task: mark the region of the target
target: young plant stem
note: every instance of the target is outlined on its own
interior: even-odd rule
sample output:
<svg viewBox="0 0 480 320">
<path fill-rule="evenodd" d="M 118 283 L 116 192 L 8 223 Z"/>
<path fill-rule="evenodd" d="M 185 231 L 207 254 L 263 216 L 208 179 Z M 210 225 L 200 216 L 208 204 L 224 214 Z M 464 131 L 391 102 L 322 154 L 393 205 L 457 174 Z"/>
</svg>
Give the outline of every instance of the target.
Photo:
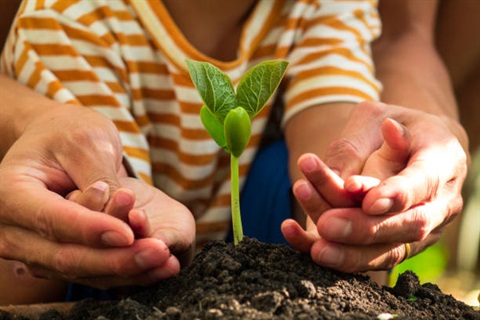
<svg viewBox="0 0 480 320">
<path fill-rule="evenodd" d="M 240 210 L 240 205 L 239 182 L 239 158 L 231 154 L 231 162 L 230 160 L 231 168 L 231 199 L 232 221 L 234 242 L 236 246 L 243 238 L 243 231 Z"/>
</svg>

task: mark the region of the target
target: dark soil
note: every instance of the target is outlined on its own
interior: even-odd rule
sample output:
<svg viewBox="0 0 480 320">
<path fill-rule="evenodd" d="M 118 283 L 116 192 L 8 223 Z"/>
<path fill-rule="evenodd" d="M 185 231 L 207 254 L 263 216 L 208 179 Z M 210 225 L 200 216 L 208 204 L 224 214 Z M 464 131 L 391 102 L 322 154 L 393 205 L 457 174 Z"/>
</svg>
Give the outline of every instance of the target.
<svg viewBox="0 0 480 320">
<path fill-rule="evenodd" d="M 418 278 L 413 272 L 407 272 L 400 276 L 395 288 L 381 287 L 365 276 L 340 273 L 314 264 L 308 256 L 299 253 L 285 246 L 261 243 L 253 239 L 246 238 L 237 246 L 220 241 L 208 243 L 190 266 L 183 270 L 179 276 L 163 282 L 156 286 L 142 290 L 130 296 L 117 301 L 102 302 L 89 300 L 82 301 L 66 316 L 54 311 L 42 315 L 43 319 L 76 319 L 120 320 L 143 319 L 147 320 L 162 319 L 236 319 L 388 319 L 388 313 L 397 319 L 480 319 L 480 312 L 475 310 L 450 296 L 443 294 L 437 286 L 429 283 L 420 285 Z"/>
</svg>

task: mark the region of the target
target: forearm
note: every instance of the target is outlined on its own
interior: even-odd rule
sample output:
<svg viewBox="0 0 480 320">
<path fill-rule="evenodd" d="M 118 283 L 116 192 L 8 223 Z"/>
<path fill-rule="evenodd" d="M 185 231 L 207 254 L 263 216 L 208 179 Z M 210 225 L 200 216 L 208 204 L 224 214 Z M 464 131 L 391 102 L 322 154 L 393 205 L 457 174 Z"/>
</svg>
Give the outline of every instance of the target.
<svg viewBox="0 0 480 320">
<path fill-rule="evenodd" d="M 44 109 L 59 104 L 47 98 L 26 87 L 5 75 L 0 72 L 0 94 L 1 98 L 0 109 L 0 135 L 3 137 L 0 140 L 0 160 L 11 146 L 20 136 L 30 121 L 37 115 L 41 114 Z"/>
<path fill-rule="evenodd" d="M 381 95 L 381 100 L 386 103 L 399 105 L 454 119 L 458 119 L 458 113 L 453 93 L 447 72 L 432 44 L 425 42 L 414 36 L 407 35 L 387 47 L 374 46 L 374 54 L 377 76 L 383 85 L 383 91 Z"/>
<path fill-rule="evenodd" d="M 436 10 L 436 1 L 412 1 L 398 2 L 381 0 L 380 11 L 383 27 L 383 34 L 373 45 L 373 55 L 378 79 L 382 82 L 384 88 L 381 97 L 382 101 L 390 104 L 394 104 L 426 112 L 441 117 L 461 143 L 464 149 L 468 151 L 468 139 L 463 128 L 459 123 L 457 106 L 448 73 L 434 46 L 433 33 Z"/>
</svg>

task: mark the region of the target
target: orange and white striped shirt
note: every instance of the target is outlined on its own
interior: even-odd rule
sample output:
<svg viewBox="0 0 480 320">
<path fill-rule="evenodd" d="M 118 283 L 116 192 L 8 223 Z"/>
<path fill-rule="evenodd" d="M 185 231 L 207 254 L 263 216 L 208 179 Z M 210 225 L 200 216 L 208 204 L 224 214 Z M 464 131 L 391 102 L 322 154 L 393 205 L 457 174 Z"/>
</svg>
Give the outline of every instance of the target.
<svg viewBox="0 0 480 320">
<path fill-rule="evenodd" d="M 285 79 L 283 123 L 287 122 L 292 116 L 311 106 L 334 102 L 356 102 L 378 99 L 379 85 L 374 77 L 369 44 L 379 35 L 380 27 L 375 1 L 292 0 L 259 0 L 243 28 L 236 60 L 228 62 L 218 61 L 203 54 L 190 44 L 177 27 L 160 0 L 28 0 L 23 3 L 11 32 L 2 56 L 2 68 L 22 83 L 59 102 L 79 104 L 95 109 L 112 119 L 120 132 L 125 155 L 138 177 L 152 184 L 186 205 L 194 213 L 197 223 L 197 240 L 223 239 L 230 224 L 230 201 L 229 156 L 215 144 L 203 128 L 199 115 L 202 102 L 191 81 L 185 63 L 186 58 L 210 62 L 226 72 L 235 84 L 249 68 L 261 61 L 269 59 L 287 59 L 290 63 Z M 268 104 L 260 115 L 252 121 L 252 141 L 240 158 L 240 174 L 242 183 L 257 149 L 272 106 Z"/>
</svg>

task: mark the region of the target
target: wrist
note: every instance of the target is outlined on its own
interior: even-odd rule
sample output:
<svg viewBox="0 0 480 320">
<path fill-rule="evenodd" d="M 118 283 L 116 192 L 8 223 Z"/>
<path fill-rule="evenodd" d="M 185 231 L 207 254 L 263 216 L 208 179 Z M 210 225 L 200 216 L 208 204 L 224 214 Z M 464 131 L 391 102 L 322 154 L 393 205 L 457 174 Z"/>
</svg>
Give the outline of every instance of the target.
<svg viewBox="0 0 480 320">
<path fill-rule="evenodd" d="M 458 120 L 448 116 L 440 116 L 440 118 L 445 124 L 449 129 L 454 136 L 456 137 L 463 149 L 465 153 L 466 157 L 467 167 L 470 167 L 471 156 L 469 150 L 469 139 L 466 131 L 459 121 Z"/>
<path fill-rule="evenodd" d="M 47 110 L 51 110 L 54 106 L 63 106 L 63 104 L 58 103 L 43 96 L 29 88 L 4 75 L 0 75 L 0 86 L 2 101 L 2 106 L 0 109 L 0 127 L 2 138 L 0 144 L 0 155 L 3 156 L 13 143 L 20 138 L 30 124 Z"/>
</svg>

